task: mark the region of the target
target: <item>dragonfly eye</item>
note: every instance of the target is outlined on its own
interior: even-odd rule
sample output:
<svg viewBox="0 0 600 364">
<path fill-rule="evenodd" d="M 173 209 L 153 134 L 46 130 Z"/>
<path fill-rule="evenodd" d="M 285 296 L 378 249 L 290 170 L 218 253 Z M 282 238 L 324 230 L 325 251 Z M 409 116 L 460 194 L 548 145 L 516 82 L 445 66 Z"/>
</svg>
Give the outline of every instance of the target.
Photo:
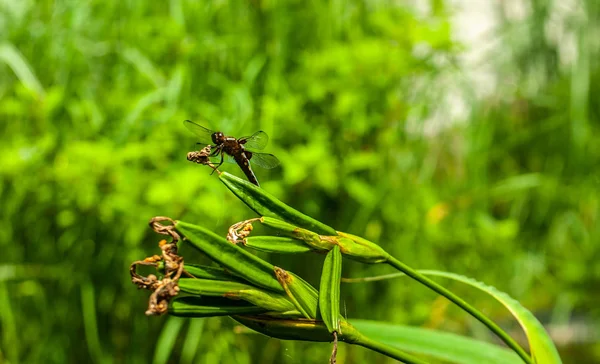
<svg viewBox="0 0 600 364">
<path fill-rule="evenodd" d="M 221 144 L 222 143 L 224 138 L 224 134 L 221 132 L 216 132 L 212 134 L 212 139 L 213 143 L 217 144 Z"/>
</svg>

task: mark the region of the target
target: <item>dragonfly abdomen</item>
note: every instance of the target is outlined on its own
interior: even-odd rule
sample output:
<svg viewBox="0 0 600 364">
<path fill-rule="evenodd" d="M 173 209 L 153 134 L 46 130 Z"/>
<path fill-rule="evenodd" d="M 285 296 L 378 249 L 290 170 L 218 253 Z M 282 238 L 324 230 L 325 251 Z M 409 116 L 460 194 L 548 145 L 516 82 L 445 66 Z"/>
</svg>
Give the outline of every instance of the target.
<svg viewBox="0 0 600 364">
<path fill-rule="evenodd" d="M 257 186 L 259 186 L 259 183 L 256 177 L 251 168 L 249 159 L 246 155 L 247 152 L 243 152 L 233 156 L 239 166 L 242 170 L 250 182 L 256 185 Z"/>
</svg>

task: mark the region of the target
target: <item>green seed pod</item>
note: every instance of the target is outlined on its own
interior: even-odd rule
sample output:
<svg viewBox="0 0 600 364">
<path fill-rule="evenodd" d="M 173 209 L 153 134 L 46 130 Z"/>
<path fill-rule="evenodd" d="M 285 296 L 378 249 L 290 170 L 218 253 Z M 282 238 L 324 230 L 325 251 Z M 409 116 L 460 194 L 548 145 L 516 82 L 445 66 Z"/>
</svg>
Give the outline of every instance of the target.
<svg viewBox="0 0 600 364">
<path fill-rule="evenodd" d="M 320 342 L 331 342 L 333 339 L 327 328 L 322 321 L 307 319 L 282 319 L 270 318 L 262 316 L 232 316 L 233 319 L 254 330 L 268 336 L 284 340 L 298 340 Z"/>
<path fill-rule="evenodd" d="M 380 246 L 365 239 L 354 235 L 341 232 L 337 232 L 339 236 L 322 236 L 321 238 L 328 241 L 331 241 L 340 247 L 341 253 L 351 259 L 366 263 L 380 263 L 387 262 L 390 256 Z"/>
<path fill-rule="evenodd" d="M 236 300 L 243 300 L 269 311 L 285 312 L 295 310 L 295 306 L 285 295 L 274 293 L 259 289 L 250 285 L 237 282 L 225 281 L 220 281 L 205 279 L 183 278 L 178 281 L 179 288 L 183 292 L 196 295 L 209 296 L 220 296 Z"/>
<path fill-rule="evenodd" d="M 261 216 L 271 217 L 285 221 L 297 226 L 313 231 L 319 234 L 336 235 L 336 231 L 332 228 L 296 210 L 285 204 L 264 190 L 247 181 L 234 176 L 226 172 L 219 173 L 219 178 L 225 185 L 228 188 L 250 208 Z"/>
<path fill-rule="evenodd" d="M 335 331 L 339 333 L 340 311 L 340 288 L 342 268 L 342 255 L 339 246 L 335 246 L 326 256 L 323 266 L 321 278 L 319 296 L 319 309 L 323 320 L 328 329 L 331 333 Z"/>
<path fill-rule="evenodd" d="M 259 219 L 260 223 L 272 229 L 278 233 L 285 236 L 294 237 L 296 236 L 295 232 L 299 229 L 298 227 L 278 218 L 275 218 L 267 216 L 264 216 Z"/>
<path fill-rule="evenodd" d="M 196 278 L 207 279 L 224 281 L 239 280 L 239 277 L 233 275 L 226 272 L 224 269 L 215 267 L 200 265 L 196 264 L 192 264 L 184 263 L 184 271 Z"/>
<path fill-rule="evenodd" d="M 276 218 L 268 217 L 261 217 L 259 222 L 275 231 L 279 234 L 300 240 L 315 250 L 328 251 L 334 246 L 330 241 L 323 240 L 320 235 L 312 231 L 298 227 Z"/>
<path fill-rule="evenodd" d="M 264 225 L 274 230 L 277 234 L 293 238 L 302 241 L 313 250 L 318 251 L 329 251 L 335 246 L 339 246 L 342 254 L 347 256 L 348 258 L 366 263 L 378 263 L 387 262 L 389 255 L 380 246 L 365 239 L 354 235 L 341 232 L 337 232 L 336 236 L 323 235 L 295 226 L 287 222 L 275 218 L 263 216 L 259 221 Z M 299 245 L 295 242 L 294 245 Z M 251 239 L 250 237 L 245 240 Z"/>
<path fill-rule="evenodd" d="M 246 243 L 245 246 L 252 249 L 270 253 L 288 253 L 292 254 L 297 253 L 304 253 L 314 251 L 309 246 L 302 241 L 288 237 L 272 236 L 250 236 L 245 239 Z"/>
<path fill-rule="evenodd" d="M 258 286 L 278 292 L 284 292 L 281 286 L 273 274 L 274 266 L 210 231 L 198 226 L 181 221 L 176 221 L 175 226 L 177 231 L 187 238 L 187 242 L 207 255 L 214 261 L 225 268 L 230 272 Z"/>
<path fill-rule="evenodd" d="M 304 280 L 291 272 L 288 272 L 278 267 L 274 267 L 275 275 L 286 293 L 295 306 L 306 318 L 313 319 L 317 318 L 318 298 L 318 291 Z"/>
<path fill-rule="evenodd" d="M 254 330 L 268 336 L 284 340 L 297 340 L 319 342 L 330 342 L 334 340 L 325 323 L 319 320 L 307 319 L 283 319 L 260 316 L 236 315 L 231 318 Z M 345 320 L 340 320 L 340 334 L 337 339 L 350 343 L 362 345 L 363 337 L 355 327 Z"/>
<path fill-rule="evenodd" d="M 202 317 L 223 316 L 248 314 L 250 315 L 263 313 L 267 311 L 263 308 L 255 306 L 245 301 L 235 301 L 219 297 L 190 297 L 178 297 L 172 300 L 169 304 L 168 313 L 173 316 L 192 317 Z"/>
</svg>

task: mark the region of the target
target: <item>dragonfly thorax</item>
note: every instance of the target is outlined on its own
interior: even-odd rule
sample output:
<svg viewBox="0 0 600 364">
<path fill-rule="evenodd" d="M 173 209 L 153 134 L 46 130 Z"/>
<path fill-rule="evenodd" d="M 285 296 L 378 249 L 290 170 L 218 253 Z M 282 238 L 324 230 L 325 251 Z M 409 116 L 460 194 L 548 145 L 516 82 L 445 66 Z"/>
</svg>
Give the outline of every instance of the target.
<svg viewBox="0 0 600 364">
<path fill-rule="evenodd" d="M 225 140 L 224 134 L 221 132 L 216 132 L 211 135 L 211 136 L 213 143 L 217 145 L 222 144 Z"/>
</svg>

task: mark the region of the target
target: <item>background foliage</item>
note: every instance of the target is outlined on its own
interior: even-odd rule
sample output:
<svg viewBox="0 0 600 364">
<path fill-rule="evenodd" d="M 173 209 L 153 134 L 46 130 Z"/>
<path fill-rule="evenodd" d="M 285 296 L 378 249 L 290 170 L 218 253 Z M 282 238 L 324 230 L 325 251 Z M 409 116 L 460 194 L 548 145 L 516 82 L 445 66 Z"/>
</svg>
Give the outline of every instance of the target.
<svg viewBox="0 0 600 364">
<path fill-rule="evenodd" d="M 222 187 L 207 169 L 184 160 L 195 139 L 181 124 L 186 118 L 237 136 L 263 129 L 272 137 L 268 150 L 279 157 L 283 166 L 271 172 L 257 171 L 263 187 L 294 207 L 339 229 L 372 239 L 412 267 L 446 270 L 477 278 L 512 295 L 535 312 L 553 333 L 565 362 L 592 362 L 600 359 L 598 340 L 600 264 L 599 119 L 600 66 L 598 62 L 600 5 L 594 0 L 575 0 L 566 5 L 558 1 L 522 0 L 516 17 L 507 5 L 494 9 L 498 26 L 479 62 L 493 70 L 492 92 L 482 96 L 461 59 L 465 46 L 456 43 L 454 10 L 443 0 L 420 1 L 419 11 L 408 2 L 368 1 L 128 1 L 0 0 L 0 193 L 2 224 L 0 231 L 0 361 L 60 363 L 69 362 L 257 362 L 318 363 L 329 357 L 330 345 L 288 342 L 234 334 L 232 320 L 220 318 L 191 321 L 143 316 L 148 293 L 135 290 L 128 280 L 128 263 L 156 252 L 157 239 L 146 226 L 150 216 L 163 215 L 198 223 L 224 235 L 228 225 L 253 214 Z M 489 336 L 482 326 L 430 292 L 406 280 L 343 287 L 344 314 L 351 318 L 366 318 L 440 328 L 484 338 Z M 301 258 L 269 257 L 273 262 L 317 282 L 322 256 Z M 515 325 L 500 306 L 460 285 L 450 286 L 510 328 Z M 339 362 L 356 363 L 384 359 L 363 349 L 343 346 Z M 344 265 L 345 277 L 388 273 L 388 269 L 349 262 Z M 465 105 L 460 117 L 450 115 L 458 99 Z M 240 174 L 234 165 L 224 169 Z"/>
</svg>

